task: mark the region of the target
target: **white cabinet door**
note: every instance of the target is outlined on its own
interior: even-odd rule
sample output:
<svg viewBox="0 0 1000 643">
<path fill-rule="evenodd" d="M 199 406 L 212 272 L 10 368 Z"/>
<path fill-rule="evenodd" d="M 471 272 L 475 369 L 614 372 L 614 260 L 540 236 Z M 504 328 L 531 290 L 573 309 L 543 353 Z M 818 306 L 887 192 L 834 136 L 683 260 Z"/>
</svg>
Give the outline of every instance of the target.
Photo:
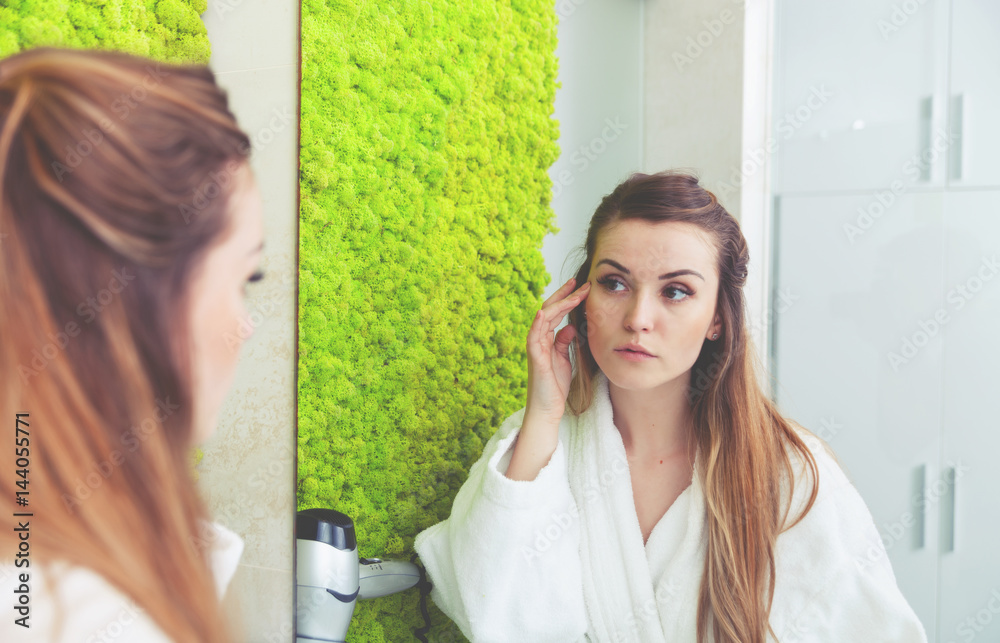
<svg viewBox="0 0 1000 643">
<path fill-rule="evenodd" d="M 996 153 L 1000 145 L 1000 3 L 995 0 L 952 0 L 951 75 L 950 86 L 950 124 L 956 131 L 955 142 L 949 155 L 949 181 L 951 185 L 1000 187 L 1000 156 Z"/>
<path fill-rule="evenodd" d="M 775 205 L 773 353 L 776 401 L 783 412 L 830 443 L 868 506 L 884 542 L 900 588 L 930 634 L 935 631 L 938 548 L 938 503 L 926 493 L 940 475 L 942 335 L 932 330 L 930 321 L 944 298 L 942 193 L 904 194 L 876 220 L 858 219 L 871 208 L 871 196 L 781 196 Z"/>
<path fill-rule="evenodd" d="M 944 328 L 944 430 L 943 465 L 955 468 L 955 482 L 944 487 L 941 528 L 941 641 L 1000 641 L 1000 190 L 948 192 L 945 203 L 947 307 L 951 317 Z"/>
<path fill-rule="evenodd" d="M 814 0 L 778 0 L 776 7 L 775 64 L 775 96 L 772 116 L 775 151 L 775 192 L 784 195 L 803 192 L 886 189 L 899 181 L 900 190 L 915 186 L 942 186 L 945 174 L 945 152 L 950 134 L 946 130 L 948 0 L 843 0 L 837 3 Z"/>
</svg>

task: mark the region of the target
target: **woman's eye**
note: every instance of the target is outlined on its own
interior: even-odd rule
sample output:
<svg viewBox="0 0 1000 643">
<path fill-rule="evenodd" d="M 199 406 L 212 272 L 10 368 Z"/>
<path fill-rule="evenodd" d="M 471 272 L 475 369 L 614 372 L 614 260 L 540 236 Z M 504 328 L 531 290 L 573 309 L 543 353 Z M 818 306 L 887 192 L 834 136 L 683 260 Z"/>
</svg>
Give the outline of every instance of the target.
<svg viewBox="0 0 1000 643">
<path fill-rule="evenodd" d="M 670 286 L 672 287 L 667 287 L 663 292 L 668 295 L 668 299 L 675 301 L 680 301 L 689 296 L 689 293 L 679 288 Z M 675 293 L 680 293 L 684 297 L 669 296 L 671 292 Z"/>
<path fill-rule="evenodd" d="M 247 279 L 243 286 L 242 291 L 245 296 L 246 294 L 246 288 L 247 284 L 257 282 L 263 279 L 264 275 L 263 271 L 258 270 Z"/>
<path fill-rule="evenodd" d="M 662 291 L 668 300 L 675 301 L 682 301 L 691 295 L 687 290 L 673 286 L 669 286 Z M 602 285 L 607 290 L 611 292 L 621 292 L 613 287 L 619 285 L 624 286 L 625 284 L 620 280 L 614 277 L 609 276 L 598 280 L 598 283 Z"/>
<path fill-rule="evenodd" d="M 624 285 L 621 281 L 613 277 L 605 277 L 598 280 L 598 283 L 605 287 L 605 289 L 614 292 L 618 292 L 611 287 L 617 285 Z"/>
</svg>

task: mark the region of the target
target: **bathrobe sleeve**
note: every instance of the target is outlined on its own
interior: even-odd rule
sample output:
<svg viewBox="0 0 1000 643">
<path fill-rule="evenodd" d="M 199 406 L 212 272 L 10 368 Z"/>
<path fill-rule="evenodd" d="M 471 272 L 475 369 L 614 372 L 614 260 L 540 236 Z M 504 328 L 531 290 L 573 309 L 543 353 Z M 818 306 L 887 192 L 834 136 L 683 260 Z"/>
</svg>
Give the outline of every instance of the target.
<svg viewBox="0 0 1000 643">
<path fill-rule="evenodd" d="M 472 467 L 468 478 L 456 495 L 449 518 L 417 534 L 414 547 L 426 569 L 433 587 L 431 597 L 472 642 L 570 642 L 584 640 L 587 624 L 582 587 L 578 513 L 568 482 L 566 449 L 563 438 L 571 420 L 565 416 L 560 426 L 560 441 L 549 462 L 533 481 L 514 481 L 505 476 L 512 449 L 523 421 L 524 408 L 510 416 L 487 444 L 481 457 Z"/>
<path fill-rule="evenodd" d="M 803 520 L 780 535 L 776 544 L 776 584 L 771 622 L 780 643 L 841 641 L 891 643 L 927 643 L 924 627 L 899 589 L 884 545 L 865 502 L 826 447 L 816 437 L 803 435 L 804 440 L 816 459 L 819 476 L 819 488 L 815 503 Z M 796 518 L 808 497 L 808 479 L 798 478 L 788 523 Z"/>
</svg>

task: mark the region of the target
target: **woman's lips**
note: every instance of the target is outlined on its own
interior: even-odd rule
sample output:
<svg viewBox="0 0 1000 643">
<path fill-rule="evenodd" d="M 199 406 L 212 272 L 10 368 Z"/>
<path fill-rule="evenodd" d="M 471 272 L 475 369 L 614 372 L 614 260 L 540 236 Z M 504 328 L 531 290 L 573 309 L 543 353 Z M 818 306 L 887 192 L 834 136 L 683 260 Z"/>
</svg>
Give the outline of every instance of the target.
<svg viewBox="0 0 1000 643">
<path fill-rule="evenodd" d="M 627 350 L 616 350 L 614 351 L 628 361 L 644 361 L 653 359 L 657 358 L 646 353 L 638 352 Z"/>
</svg>

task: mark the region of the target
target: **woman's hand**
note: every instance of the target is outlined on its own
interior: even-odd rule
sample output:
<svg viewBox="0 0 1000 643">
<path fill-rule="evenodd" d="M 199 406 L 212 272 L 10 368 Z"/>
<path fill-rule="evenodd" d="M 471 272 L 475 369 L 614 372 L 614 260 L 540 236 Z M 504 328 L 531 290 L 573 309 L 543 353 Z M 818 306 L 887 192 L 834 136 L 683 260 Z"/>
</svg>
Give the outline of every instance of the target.
<svg viewBox="0 0 1000 643">
<path fill-rule="evenodd" d="M 575 279 L 571 278 L 544 303 L 541 310 L 537 314 L 528 333 L 527 348 L 529 368 L 527 401 L 525 415 L 547 423 L 558 424 L 564 412 L 572 375 L 572 369 L 568 351 L 569 346 L 576 334 L 575 328 L 571 325 L 566 326 L 553 336 L 553 332 L 569 312 L 585 300 L 590 290 L 590 283 L 586 282 L 574 292 Z"/>
<path fill-rule="evenodd" d="M 553 332 L 568 312 L 585 300 L 591 284 L 586 283 L 570 295 L 575 279 L 571 278 L 545 302 L 533 322 L 528 334 L 527 347 L 529 365 L 528 396 L 522 425 L 505 475 L 509 479 L 527 481 L 534 480 L 540 471 L 549 461 L 557 446 L 559 425 L 564 411 L 572 375 L 568 352 L 569 345 L 577 332 L 569 324 L 553 336 Z"/>
</svg>

